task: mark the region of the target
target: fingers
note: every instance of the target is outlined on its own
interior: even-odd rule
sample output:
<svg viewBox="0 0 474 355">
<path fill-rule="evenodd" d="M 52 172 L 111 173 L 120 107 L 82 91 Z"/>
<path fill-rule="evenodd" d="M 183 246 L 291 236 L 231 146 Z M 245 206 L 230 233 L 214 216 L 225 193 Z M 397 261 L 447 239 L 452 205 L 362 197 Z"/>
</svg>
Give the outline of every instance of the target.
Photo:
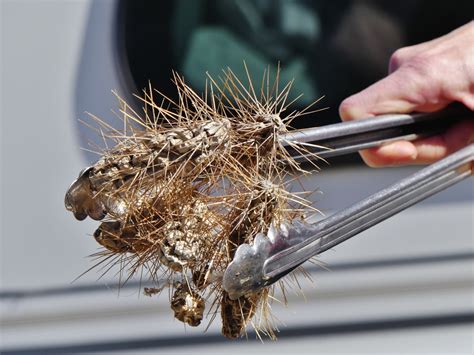
<svg viewBox="0 0 474 355">
<path fill-rule="evenodd" d="M 342 120 L 351 120 L 369 117 L 382 113 L 395 112 L 410 112 L 412 108 L 417 105 L 411 102 L 405 98 L 403 93 L 408 90 L 413 91 L 414 83 L 406 81 L 399 75 L 400 71 L 397 71 L 392 74 L 370 86 L 361 92 L 346 99 L 342 102 L 339 108 L 339 113 Z"/>
<path fill-rule="evenodd" d="M 343 120 L 351 120 L 369 117 L 376 115 L 390 113 L 404 113 L 413 111 L 422 108 L 426 111 L 435 111 L 447 105 L 447 102 L 438 102 L 427 104 L 425 97 L 415 93 L 427 91 L 422 88 L 424 82 L 417 72 L 407 73 L 405 68 L 401 68 L 390 75 L 359 93 L 348 98 L 341 103 L 339 110 L 339 114 Z M 417 163 L 418 159 L 418 152 L 417 148 L 413 143 L 405 141 L 400 141 L 387 144 L 381 147 L 366 150 L 361 152 L 362 158 L 366 164 L 372 167 L 376 167 L 411 164 Z M 411 80 L 406 80 L 408 76 Z"/>
<path fill-rule="evenodd" d="M 429 63 L 420 62 L 420 56 L 416 60 L 412 58 L 406 59 L 410 56 L 402 51 L 401 54 L 397 54 L 391 64 L 394 71 L 388 76 L 359 93 L 348 98 L 342 102 L 339 109 L 341 118 L 345 120 L 352 120 L 390 113 L 429 112 L 440 110 L 453 101 L 450 97 L 440 94 L 440 89 L 438 73 L 432 73 Z M 399 141 L 390 143 L 380 147 L 362 151 L 361 156 L 366 164 L 373 167 L 431 163 L 445 156 L 454 149 L 452 140 L 449 144 L 445 143 L 445 136 L 438 136 L 416 142 Z M 410 48 L 410 52 L 417 52 L 419 48 Z M 458 136 L 460 131 L 456 130 L 454 136 Z M 458 139 L 458 142 L 465 142 L 465 139 Z"/>
<path fill-rule="evenodd" d="M 389 64 L 389 75 L 366 89 L 348 98 L 341 103 L 339 110 L 342 120 L 352 120 L 390 113 L 429 112 L 440 110 L 452 102 L 457 101 L 474 110 L 474 56 L 470 44 L 474 43 L 474 21 L 442 37 L 417 45 L 403 48 L 395 52 Z M 430 163 L 439 159 L 471 142 L 474 129 L 472 121 L 455 126 L 443 135 L 412 142 L 403 141 L 390 143 L 380 147 L 361 152 L 362 157 L 369 166 L 377 166 Z"/>
<path fill-rule="evenodd" d="M 405 141 L 399 141 L 391 143 L 378 147 L 360 151 L 360 155 L 366 164 L 371 167 L 376 167 L 391 166 L 412 164 L 416 161 L 418 153 L 417 152 L 417 148 L 411 142 Z"/>
<path fill-rule="evenodd" d="M 431 41 L 398 50 L 392 56 L 389 67 L 389 75 L 366 89 L 344 100 L 340 107 L 340 115 L 343 120 L 357 119 L 386 113 L 427 112 L 437 111 L 454 101 L 461 102 L 468 107 L 474 110 L 474 55 L 472 49 L 472 45 L 474 38 L 474 21 L 466 26 L 447 35 Z"/>
<path fill-rule="evenodd" d="M 474 142 L 474 121 L 470 120 L 457 123 L 452 127 L 447 130 L 444 134 L 414 141 L 413 144 L 416 149 L 417 153 L 416 159 L 411 163 L 416 164 L 427 164 L 432 163 L 447 156 L 448 155 Z"/>
<path fill-rule="evenodd" d="M 390 143 L 377 148 L 368 149 L 361 152 L 361 156 L 366 164 L 372 167 L 393 166 L 417 164 L 429 164 L 441 159 L 465 146 L 474 142 L 474 120 L 459 122 L 449 129 L 442 135 L 430 137 L 411 142 L 403 141 Z"/>
<path fill-rule="evenodd" d="M 406 113 L 415 111 L 424 112 L 431 112 L 439 110 L 447 106 L 452 101 L 443 96 L 439 95 L 437 91 L 439 87 L 434 79 L 431 80 L 427 78 L 426 67 L 421 63 L 414 65 L 403 66 L 388 76 L 355 95 L 351 96 L 343 101 L 339 108 L 339 113 L 342 120 L 350 120 L 364 118 L 382 114 L 393 113 Z"/>
</svg>

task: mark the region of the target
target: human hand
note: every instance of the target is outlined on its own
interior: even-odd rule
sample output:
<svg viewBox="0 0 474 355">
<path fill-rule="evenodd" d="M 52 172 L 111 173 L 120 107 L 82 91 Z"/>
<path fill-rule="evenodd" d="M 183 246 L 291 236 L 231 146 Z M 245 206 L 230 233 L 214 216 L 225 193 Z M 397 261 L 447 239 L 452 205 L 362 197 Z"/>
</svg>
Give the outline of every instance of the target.
<svg viewBox="0 0 474 355">
<path fill-rule="evenodd" d="M 430 112 L 439 110 L 456 100 L 474 111 L 474 20 L 467 24 L 444 36 L 425 43 L 399 49 L 392 55 L 389 65 L 389 75 L 362 91 L 344 100 L 338 108 L 342 120 L 353 120 L 387 113 Z M 412 164 L 426 164 L 440 159 L 474 141 L 474 120 L 457 123 L 443 134 L 414 141 L 397 141 L 382 146 L 361 151 L 361 155 L 366 164 L 373 167 Z"/>
</svg>

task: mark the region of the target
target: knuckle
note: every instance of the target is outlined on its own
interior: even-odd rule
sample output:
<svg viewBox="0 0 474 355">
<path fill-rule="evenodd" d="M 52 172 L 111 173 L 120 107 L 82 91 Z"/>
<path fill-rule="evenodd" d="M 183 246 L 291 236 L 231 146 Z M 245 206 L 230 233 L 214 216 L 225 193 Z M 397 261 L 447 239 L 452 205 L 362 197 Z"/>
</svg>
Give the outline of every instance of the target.
<svg viewBox="0 0 474 355">
<path fill-rule="evenodd" d="M 405 48 L 400 48 L 395 51 L 391 56 L 389 62 L 389 72 L 392 72 L 399 68 L 404 62 L 406 60 L 407 54 L 407 49 Z"/>
<path fill-rule="evenodd" d="M 358 106 L 357 105 L 357 101 L 358 100 L 354 99 L 354 96 L 350 96 L 352 97 L 347 98 L 343 101 L 342 102 L 339 107 L 339 114 L 342 120 L 350 120 L 355 119 L 354 111 L 354 107 Z"/>
</svg>

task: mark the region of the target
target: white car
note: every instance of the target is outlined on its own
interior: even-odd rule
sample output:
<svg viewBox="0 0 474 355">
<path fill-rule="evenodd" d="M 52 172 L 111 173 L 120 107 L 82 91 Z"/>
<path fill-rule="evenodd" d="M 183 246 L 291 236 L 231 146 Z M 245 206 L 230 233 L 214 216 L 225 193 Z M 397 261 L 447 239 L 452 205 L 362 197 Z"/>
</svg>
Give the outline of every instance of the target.
<svg viewBox="0 0 474 355">
<path fill-rule="evenodd" d="M 472 178 L 415 206 L 325 253 L 321 258 L 328 269 L 309 266 L 314 283 L 302 283 L 304 295 L 290 295 L 288 308 L 275 303 L 273 310 L 280 322 L 279 341 L 256 342 L 254 332 L 241 341 L 230 341 L 221 336 L 218 318 L 205 332 L 205 325 L 190 329 L 173 318 L 166 291 L 159 297 L 144 297 L 136 280 L 117 290 L 118 278 L 112 272 L 99 279 L 100 271 L 93 270 L 75 279 L 94 264 L 88 256 L 99 247 L 90 235 L 97 226 L 93 220 L 75 221 L 63 205 L 64 192 L 81 169 L 94 159 L 94 155 L 80 150 L 94 135 L 78 122 L 87 111 L 112 122 L 116 101 L 110 90 L 116 90 L 129 101 L 136 90 L 132 73 L 122 55 L 117 37 L 121 1 L 105 0 L 45 1 L 27 0 L 23 1 L 3 0 L 2 5 L 1 196 L 1 276 L 0 298 L 1 320 L 0 351 L 6 353 L 93 352 L 97 351 L 203 353 L 281 352 L 296 353 L 398 353 L 473 353 L 473 303 L 474 267 L 473 192 Z M 327 214 L 346 206 L 414 171 L 419 168 L 383 169 L 375 170 L 359 165 L 340 165 L 325 168 L 307 181 L 305 186 L 325 192 L 315 195 L 317 207 Z"/>
</svg>

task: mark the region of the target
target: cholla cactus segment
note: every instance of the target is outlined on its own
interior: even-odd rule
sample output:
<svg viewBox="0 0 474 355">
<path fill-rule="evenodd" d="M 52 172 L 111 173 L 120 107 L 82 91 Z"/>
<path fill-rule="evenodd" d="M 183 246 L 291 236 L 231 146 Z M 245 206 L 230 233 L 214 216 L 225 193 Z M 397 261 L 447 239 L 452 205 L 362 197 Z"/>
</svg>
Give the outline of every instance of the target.
<svg viewBox="0 0 474 355">
<path fill-rule="evenodd" d="M 202 320 L 205 307 L 205 301 L 199 293 L 191 289 L 188 285 L 184 284 L 178 284 L 176 289 L 171 300 L 171 307 L 174 312 L 176 318 L 181 321 L 191 326 L 199 326 Z"/>
<path fill-rule="evenodd" d="M 97 255 L 115 261 L 129 277 L 143 269 L 153 282 L 160 278 L 169 278 L 168 282 L 174 290 L 170 305 L 176 318 L 192 326 L 200 325 L 206 305 L 209 314 L 215 314 L 220 307 L 223 335 L 234 339 L 245 333 L 247 324 L 252 323 L 259 332 L 275 337 L 268 310 L 272 289 L 266 289 L 232 301 L 221 286 L 222 274 L 232 259 L 238 246 L 243 243 L 251 243 L 258 233 L 266 233 L 271 224 L 279 225 L 282 221 L 297 218 L 303 219 L 315 210 L 307 200 L 299 194 L 288 192 L 287 182 L 298 173 L 305 173 L 293 159 L 279 141 L 279 136 L 288 130 L 289 122 L 308 111 L 287 113 L 291 82 L 279 91 L 278 78 L 271 85 L 269 72 L 264 73 L 262 89 L 257 93 L 249 77 L 245 85 L 228 69 L 219 82 L 209 77 L 207 92 L 201 98 L 176 74 L 174 78 L 179 100 L 175 102 L 165 97 L 159 105 L 155 99 L 156 91 L 150 88 L 141 99 L 144 105 L 143 114 L 137 114 L 120 98 L 123 130 L 117 131 L 95 117 L 100 135 L 115 142 L 114 148 L 104 150 L 96 163 L 83 171 L 67 192 L 65 202 L 67 207 L 79 221 L 87 217 L 103 221 L 94 234 L 95 239 L 105 249 Z M 304 146 L 293 143 L 292 148 L 304 153 Z M 147 288 L 146 294 L 158 293 L 159 288 Z"/>
</svg>

